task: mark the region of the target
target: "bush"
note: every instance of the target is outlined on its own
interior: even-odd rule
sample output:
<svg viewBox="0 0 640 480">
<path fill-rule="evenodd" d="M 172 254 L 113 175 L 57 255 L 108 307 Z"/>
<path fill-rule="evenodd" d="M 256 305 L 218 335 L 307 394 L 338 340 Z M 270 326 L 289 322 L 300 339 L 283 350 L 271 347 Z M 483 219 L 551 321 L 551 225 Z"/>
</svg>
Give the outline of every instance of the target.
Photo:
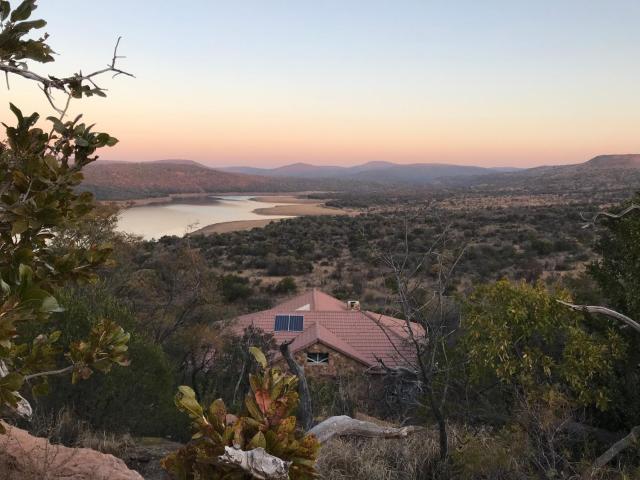
<svg viewBox="0 0 640 480">
<path fill-rule="evenodd" d="M 273 291 L 278 294 L 288 294 L 296 292 L 298 288 L 296 284 L 295 279 L 291 277 L 285 277 L 277 283 Z"/>
<path fill-rule="evenodd" d="M 246 415 L 238 417 L 228 414 L 225 404 L 221 399 L 216 400 L 205 410 L 196 399 L 195 394 L 189 387 L 181 386 L 176 397 L 176 406 L 190 417 L 194 434 L 189 444 L 162 460 L 163 467 L 174 476 L 183 480 L 212 479 L 251 479 L 237 464 L 221 464 L 218 459 L 225 451 L 225 446 L 247 451 L 262 447 L 266 452 L 283 460 L 291 462 L 289 469 L 289 478 L 296 480 L 315 478 L 315 460 L 320 446 L 313 435 L 301 435 L 296 429 L 296 418 L 294 414 L 299 402 L 297 390 L 298 378 L 293 375 L 284 374 L 277 368 L 268 368 L 266 357 L 259 349 L 252 347 L 251 351 L 261 368 L 261 372 L 250 377 L 251 391 L 245 398 Z"/>
<path fill-rule="evenodd" d="M 172 434 L 180 436 L 180 432 L 186 433 L 186 423 L 175 411 L 171 392 L 175 389 L 174 371 L 169 359 L 161 347 L 133 329 L 135 321 L 131 313 L 102 287 L 66 291 L 61 300 L 66 310 L 58 315 L 57 319 L 64 331 L 65 340 L 71 342 L 83 337 L 96 319 L 108 315 L 118 319 L 132 331 L 129 349 L 131 363 L 130 368 L 113 370 L 110 375 L 94 374 L 84 382 L 71 388 L 55 388 L 49 396 L 36 398 L 34 402 L 43 412 L 54 413 L 65 409 L 70 411 L 81 421 L 90 423 L 93 429 L 138 435 L 148 435 L 163 436 Z M 54 378 L 49 381 L 55 385 L 65 380 Z"/>
<path fill-rule="evenodd" d="M 234 302 L 240 300 L 245 300 L 250 297 L 253 292 L 248 279 L 236 275 L 229 274 L 220 278 L 220 286 L 224 299 L 229 302 Z"/>
</svg>

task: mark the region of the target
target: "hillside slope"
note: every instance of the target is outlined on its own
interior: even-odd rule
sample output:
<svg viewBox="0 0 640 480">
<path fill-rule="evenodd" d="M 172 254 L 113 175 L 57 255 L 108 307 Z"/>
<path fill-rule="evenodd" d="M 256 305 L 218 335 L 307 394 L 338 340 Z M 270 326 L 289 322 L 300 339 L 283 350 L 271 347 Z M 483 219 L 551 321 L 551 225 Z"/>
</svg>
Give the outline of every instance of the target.
<svg viewBox="0 0 640 480">
<path fill-rule="evenodd" d="M 490 174 L 503 170 L 473 166 L 432 163 L 396 164 L 391 162 L 374 161 L 363 164 L 349 167 L 315 165 L 303 163 L 297 163 L 276 168 L 230 167 L 221 170 L 234 173 L 253 174 L 274 177 L 288 177 L 314 179 L 327 178 L 337 178 L 346 180 L 385 183 L 427 184 L 439 179 L 451 177 L 465 177 Z M 518 169 L 506 169 L 510 171 Z"/>
<path fill-rule="evenodd" d="M 126 162 L 104 162 L 98 161 L 85 167 L 83 189 L 94 193 L 98 199 L 128 199 L 161 196 L 173 193 L 196 193 L 244 191 L 286 191 L 301 187 L 298 182 L 289 182 L 252 175 L 238 174 L 214 170 L 194 162 L 179 161 L 175 162 L 168 161 L 132 163 Z"/>
<path fill-rule="evenodd" d="M 624 155 L 603 155 L 597 156 L 583 163 L 566 165 L 537 167 L 516 172 L 510 172 L 472 178 L 470 184 L 476 189 L 492 189 L 499 188 L 511 191 L 560 193 L 595 192 L 606 190 L 612 192 L 617 190 L 626 192 L 640 189 L 640 154 L 626 154 Z"/>
</svg>

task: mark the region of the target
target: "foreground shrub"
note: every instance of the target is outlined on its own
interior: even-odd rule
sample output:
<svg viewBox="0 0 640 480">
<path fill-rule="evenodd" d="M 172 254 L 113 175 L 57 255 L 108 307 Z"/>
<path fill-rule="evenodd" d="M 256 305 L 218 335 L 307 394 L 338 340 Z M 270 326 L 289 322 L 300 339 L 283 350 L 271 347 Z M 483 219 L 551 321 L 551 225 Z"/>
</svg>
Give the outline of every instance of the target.
<svg viewBox="0 0 640 480">
<path fill-rule="evenodd" d="M 176 397 L 176 406 L 191 417 L 194 432 L 192 439 L 185 447 L 166 457 L 162 462 L 164 468 L 179 480 L 204 479 L 247 479 L 252 478 L 235 465 L 221 464 L 218 459 L 225 451 L 225 446 L 245 451 L 262 448 L 268 453 L 283 460 L 292 462 L 289 472 L 290 479 L 305 479 L 315 477 L 315 463 L 319 445 L 314 436 L 301 434 L 296 431 L 296 418 L 293 414 L 299 402 L 297 391 L 297 376 L 284 374 L 277 368 L 268 368 L 266 358 L 259 349 L 251 348 L 252 353 L 261 367 L 261 373 L 250 376 L 251 391 L 245 398 L 245 413 L 239 417 L 229 414 L 222 399 L 215 400 L 206 411 L 196 399 L 194 391 L 189 387 L 181 386 Z"/>
</svg>

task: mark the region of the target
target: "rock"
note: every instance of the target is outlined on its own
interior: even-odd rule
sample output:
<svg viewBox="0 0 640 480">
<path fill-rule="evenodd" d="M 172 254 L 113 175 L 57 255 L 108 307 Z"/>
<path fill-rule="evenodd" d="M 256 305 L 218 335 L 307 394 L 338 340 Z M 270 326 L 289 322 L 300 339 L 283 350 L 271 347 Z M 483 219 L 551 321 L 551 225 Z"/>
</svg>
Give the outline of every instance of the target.
<svg viewBox="0 0 640 480">
<path fill-rule="evenodd" d="M 46 439 L 32 436 L 25 431 L 8 425 L 2 424 L 7 430 L 7 434 L 0 434 L 0 480 L 34 480 L 38 479 L 57 480 L 144 480 L 141 475 L 127 467 L 123 461 L 111 455 L 105 454 L 87 448 L 70 448 L 59 445 L 53 445 Z"/>
<path fill-rule="evenodd" d="M 133 445 L 128 447 L 122 458 L 130 468 L 133 468 L 141 474 L 145 480 L 170 480 L 169 475 L 161 468 L 160 461 L 169 454 L 177 450 L 183 446 L 182 444 L 170 441 L 166 439 L 160 438 L 144 437 L 146 438 L 136 438 Z"/>
</svg>

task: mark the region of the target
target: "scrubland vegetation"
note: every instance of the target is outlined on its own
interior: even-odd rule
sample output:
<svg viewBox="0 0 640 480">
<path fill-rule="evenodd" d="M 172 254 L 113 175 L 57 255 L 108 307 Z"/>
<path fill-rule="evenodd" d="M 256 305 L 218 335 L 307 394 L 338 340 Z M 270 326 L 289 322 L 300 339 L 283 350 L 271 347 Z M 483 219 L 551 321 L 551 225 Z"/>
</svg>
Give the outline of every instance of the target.
<svg viewBox="0 0 640 480">
<path fill-rule="evenodd" d="M 640 477 L 637 433 L 640 422 L 640 334 L 633 319 L 640 319 L 640 210 L 630 207 L 624 215 L 585 220 L 580 212 L 620 211 L 640 202 L 634 192 L 602 183 L 597 194 L 581 188 L 564 198 L 548 192 L 505 192 L 504 185 L 485 186 L 483 192 L 458 188 L 433 194 L 421 191 L 334 194 L 334 203 L 368 209 L 358 216 L 296 218 L 246 232 L 144 241 L 115 232 L 115 210 L 97 206 L 91 196 L 82 192 L 82 169 L 94 160 L 96 151 L 117 141 L 77 120 L 51 117 L 48 134 L 29 116 L 12 106 L 15 118 L 0 146 L 0 401 L 3 423 L 17 424 L 59 442 L 113 453 L 140 467 L 128 452 L 169 439 L 181 443 L 162 450 L 163 466 L 177 478 L 249 478 L 235 465 L 218 463 L 225 447 L 259 450 L 291 462 L 290 478 L 423 479 L 603 478 L 620 480 Z M 340 413 L 388 426 L 409 425 L 423 427 L 401 439 L 334 438 L 321 445 L 296 422 L 299 377 L 268 367 L 266 357 L 277 349 L 272 336 L 255 328 L 233 336 L 226 327 L 237 314 L 264 309 L 293 292 L 314 286 L 345 299 L 360 299 L 365 308 L 421 323 L 427 335 L 415 344 L 417 364 L 387 371 L 393 389 L 373 401 L 357 394 L 367 374 L 310 381 L 315 423 Z M 28 0 L 12 11 L 8 2 L 0 2 L 3 23 L 0 66 L 13 75 L 20 60 L 52 61 L 46 38 L 25 42 L 24 34 L 45 24 L 27 22 L 36 3 Z M 76 98 L 104 93 L 81 74 L 57 81 L 35 78 L 46 90 L 59 89 Z M 599 315 L 573 304 L 606 305 L 618 313 Z M 158 457 L 149 462 L 157 476 Z"/>
</svg>

